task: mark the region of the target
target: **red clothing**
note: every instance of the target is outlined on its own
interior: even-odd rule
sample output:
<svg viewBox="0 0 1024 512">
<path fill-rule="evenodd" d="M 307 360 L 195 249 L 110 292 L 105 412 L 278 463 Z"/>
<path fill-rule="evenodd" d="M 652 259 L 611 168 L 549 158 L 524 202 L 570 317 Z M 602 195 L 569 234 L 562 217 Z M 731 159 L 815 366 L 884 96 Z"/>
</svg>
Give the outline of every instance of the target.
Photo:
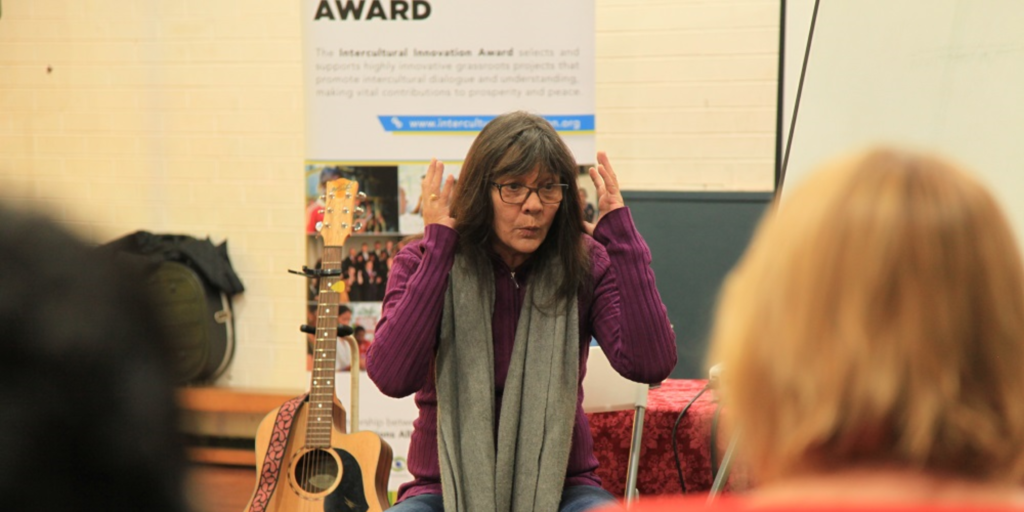
<svg viewBox="0 0 1024 512">
<path fill-rule="evenodd" d="M 623 375 L 638 382 L 655 383 L 667 378 L 677 361 L 674 335 L 655 284 L 649 249 L 633 225 L 628 209 L 622 207 L 607 214 L 596 228 L 594 238 L 586 237 L 590 250 L 594 290 L 593 298 L 581 297 L 579 303 L 580 362 L 578 403 L 565 485 L 600 485 L 589 425 L 582 408 L 582 385 L 590 341 L 595 337 L 613 365 Z M 413 393 L 419 410 L 407 457 L 408 469 L 416 479 L 400 487 L 398 500 L 419 494 L 441 494 L 436 426 L 437 414 L 433 366 L 448 275 L 453 264 L 458 236 L 454 230 L 440 225 L 428 225 L 424 237 L 402 249 L 394 258 L 382 311 L 367 359 L 368 375 L 386 396 L 403 397 Z M 501 399 L 511 357 L 515 331 L 529 276 L 529 268 L 509 269 L 499 258 L 495 258 L 495 300 L 492 320 L 495 364 L 496 418 L 500 412 Z"/>
<path fill-rule="evenodd" d="M 359 344 L 360 362 L 361 369 L 365 369 L 367 365 L 366 361 L 368 356 L 369 348 L 371 346 L 371 342 L 365 340 Z"/>
<path fill-rule="evenodd" d="M 319 233 L 317 226 L 317 224 L 323 221 L 324 215 L 323 210 L 326 206 L 318 200 L 315 200 L 306 207 L 306 234 L 315 234 Z"/>
<path fill-rule="evenodd" d="M 919 503 L 891 504 L 869 502 L 848 502 L 837 498 L 834 503 L 795 503 L 767 505 L 759 505 L 741 496 L 721 495 L 709 504 L 706 495 L 678 495 L 674 496 L 643 496 L 630 508 L 630 512 L 691 512 L 696 511 L 719 512 L 999 512 L 1020 511 L 1021 507 L 1014 505 L 967 503 L 923 502 Z M 622 512 L 621 506 L 616 505 L 598 509 L 594 512 Z"/>
</svg>

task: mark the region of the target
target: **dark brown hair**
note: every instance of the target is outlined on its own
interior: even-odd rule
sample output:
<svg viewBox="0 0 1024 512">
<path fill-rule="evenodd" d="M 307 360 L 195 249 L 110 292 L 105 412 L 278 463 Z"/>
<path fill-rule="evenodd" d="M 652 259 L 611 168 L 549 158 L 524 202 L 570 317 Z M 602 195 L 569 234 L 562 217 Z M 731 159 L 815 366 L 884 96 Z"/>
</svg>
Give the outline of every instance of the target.
<svg viewBox="0 0 1024 512">
<path fill-rule="evenodd" d="M 451 207 L 459 236 L 459 252 L 468 257 L 475 271 L 483 277 L 492 272 L 491 250 L 494 244 L 494 210 L 491 191 L 492 183 L 500 178 L 526 176 L 539 167 L 541 173 L 552 173 L 561 182 L 569 185 L 545 239 L 529 260 L 536 278 L 541 278 L 560 264 L 563 275 L 556 292 L 556 298 L 575 299 L 579 291 L 586 291 L 589 280 L 590 262 L 583 235 L 583 221 L 577 183 L 577 165 L 570 150 L 551 125 L 541 117 L 520 111 L 499 115 L 487 124 L 474 141 L 463 164 Z"/>
</svg>

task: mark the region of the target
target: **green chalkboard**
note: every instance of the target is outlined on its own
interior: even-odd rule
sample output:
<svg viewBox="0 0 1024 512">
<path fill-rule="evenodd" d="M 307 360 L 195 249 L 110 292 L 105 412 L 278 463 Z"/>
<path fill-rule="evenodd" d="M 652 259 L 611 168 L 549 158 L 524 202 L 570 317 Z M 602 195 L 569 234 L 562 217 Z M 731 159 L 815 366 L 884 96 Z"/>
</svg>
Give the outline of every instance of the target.
<svg viewBox="0 0 1024 512">
<path fill-rule="evenodd" d="M 633 192 L 624 191 L 623 195 L 638 228 L 650 247 L 653 259 L 652 264 L 660 292 L 675 330 L 679 360 L 671 378 L 707 378 L 705 359 L 710 322 L 721 283 L 747 246 L 756 225 L 772 198 L 772 193 Z"/>
</svg>

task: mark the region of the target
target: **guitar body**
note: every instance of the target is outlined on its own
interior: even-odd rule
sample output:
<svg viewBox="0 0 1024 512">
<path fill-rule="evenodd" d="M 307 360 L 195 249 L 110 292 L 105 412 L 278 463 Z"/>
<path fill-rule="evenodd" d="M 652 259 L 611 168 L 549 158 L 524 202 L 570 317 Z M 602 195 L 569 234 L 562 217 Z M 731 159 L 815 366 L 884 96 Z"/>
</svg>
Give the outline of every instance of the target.
<svg viewBox="0 0 1024 512">
<path fill-rule="evenodd" d="M 344 433 L 345 418 L 343 406 L 335 399 L 330 448 L 312 448 L 307 445 L 305 433 L 309 422 L 309 403 L 305 402 L 297 410 L 283 454 L 276 489 L 270 497 L 265 510 L 271 512 L 314 511 L 319 512 L 380 512 L 388 508 L 387 483 L 393 456 L 390 446 L 374 433 L 366 431 L 349 434 Z M 278 408 L 264 418 L 256 432 L 256 466 L 262 469 L 271 441 Z M 251 501 L 244 511 L 251 512 Z"/>
</svg>

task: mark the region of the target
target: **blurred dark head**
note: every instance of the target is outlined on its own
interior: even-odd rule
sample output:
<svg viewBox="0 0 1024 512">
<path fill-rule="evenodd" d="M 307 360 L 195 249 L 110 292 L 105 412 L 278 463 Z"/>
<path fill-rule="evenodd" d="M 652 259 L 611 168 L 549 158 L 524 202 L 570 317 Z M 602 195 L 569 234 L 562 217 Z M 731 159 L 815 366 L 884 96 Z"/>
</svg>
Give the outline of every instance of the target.
<svg viewBox="0 0 1024 512">
<path fill-rule="evenodd" d="M 319 185 L 324 186 L 327 182 L 343 177 L 340 168 L 336 167 L 326 167 L 320 172 L 319 181 Z"/>
<path fill-rule="evenodd" d="M 8 510 L 29 510 L 38 507 L 56 511 L 101 510 L 185 511 L 184 490 L 185 457 L 178 429 L 169 343 L 139 275 L 131 268 L 119 268 L 109 259 L 45 218 L 0 208 L 0 330 L 3 334 L 3 353 L 0 357 L 0 455 L 0 500 Z"/>
</svg>

